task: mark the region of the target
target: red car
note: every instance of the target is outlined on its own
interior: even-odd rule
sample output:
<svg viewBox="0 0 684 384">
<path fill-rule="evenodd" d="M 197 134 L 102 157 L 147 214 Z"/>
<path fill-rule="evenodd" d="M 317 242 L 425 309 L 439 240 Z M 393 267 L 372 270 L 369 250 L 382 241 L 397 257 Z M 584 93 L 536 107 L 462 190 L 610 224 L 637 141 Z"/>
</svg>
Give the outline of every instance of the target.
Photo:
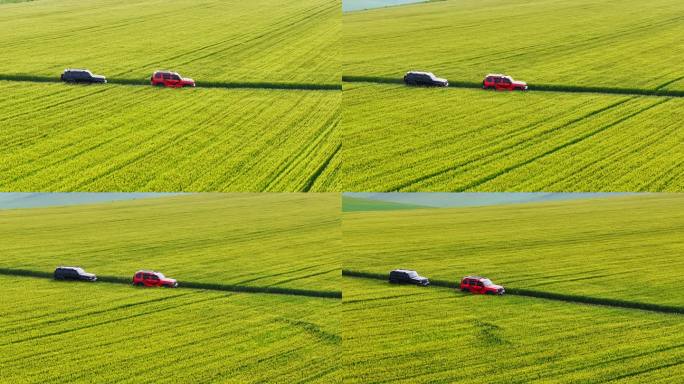
<svg viewBox="0 0 684 384">
<path fill-rule="evenodd" d="M 195 87 L 195 83 L 193 79 L 189 78 L 184 78 L 176 72 L 160 71 L 156 71 L 152 76 L 150 80 L 152 85 L 157 86 L 174 87 L 172 88 L 189 87 L 187 86 Z"/>
<path fill-rule="evenodd" d="M 167 278 L 161 273 L 153 271 L 139 271 L 135 273 L 133 280 L 133 285 L 139 286 L 156 287 L 176 288 L 178 285 L 177 281 L 174 279 Z"/>
<path fill-rule="evenodd" d="M 511 90 L 509 91 L 517 90 L 524 91 L 528 89 L 527 82 L 513 80 L 512 77 L 501 74 L 488 74 L 483 81 L 483 89 L 506 90 Z"/>
<path fill-rule="evenodd" d="M 492 294 L 503 295 L 505 291 L 504 287 L 493 283 L 488 279 L 483 277 L 475 276 L 465 276 L 461 281 L 460 286 L 460 290 L 466 292 L 476 293 L 483 294 Z"/>
</svg>

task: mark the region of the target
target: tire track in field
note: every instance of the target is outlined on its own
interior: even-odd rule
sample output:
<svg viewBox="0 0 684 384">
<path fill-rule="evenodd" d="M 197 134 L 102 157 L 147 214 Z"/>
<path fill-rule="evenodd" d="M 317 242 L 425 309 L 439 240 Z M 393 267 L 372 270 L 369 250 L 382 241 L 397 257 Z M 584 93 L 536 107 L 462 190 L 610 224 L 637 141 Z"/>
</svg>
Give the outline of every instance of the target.
<svg viewBox="0 0 684 384">
<path fill-rule="evenodd" d="M 292 14 L 286 14 L 268 25 L 266 31 L 256 37 L 252 37 L 247 40 L 239 40 L 248 37 L 255 32 L 251 32 L 235 35 L 223 40 L 203 46 L 175 55 L 171 56 L 142 65 L 135 69 L 142 69 L 153 66 L 157 66 L 162 63 L 193 55 L 212 48 L 219 47 L 223 45 L 237 40 L 237 43 L 229 46 L 189 60 L 178 64 L 179 66 L 188 64 L 220 53 L 230 49 L 261 38 L 267 36 L 273 32 L 277 32 L 282 28 L 301 22 L 307 18 L 292 22 Z M 130 70 L 117 73 L 120 75 L 128 74 L 136 70 L 131 68 Z M 282 23 L 290 22 L 283 27 L 280 27 Z"/>
<path fill-rule="evenodd" d="M 300 20 L 291 21 L 291 16 L 289 17 L 284 17 L 284 21 L 290 21 L 289 23 L 282 26 L 274 25 L 268 30 L 258 35 L 243 41 L 239 41 L 238 43 L 217 51 L 211 52 L 202 56 L 195 57 L 185 62 L 179 63 L 180 66 L 185 65 L 207 58 L 217 55 L 227 50 L 256 41 L 260 40 L 265 37 L 275 38 L 289 34 L 290 30 L 302 24 L 319 15 L 328 13 L 331 7 L 326 4 L 324 4 L 318 8 L 322 8 L 322 10 L 317 10 L 315 7 L 313 13 L 309 15 L 304 15 Z"/>
<path fill-rule="evenodd" d="M 333 159 L 335 159 L 340 152 L 342 148 L 342 143 L 339 143 L 336 148 L 331 154 L 321 165 L 308 180 L 301 192 L 310 192 L 312 188 L 321 175 L 326 171 Z"/>
<path fill-rule="evenodd" d="M 291 158 L 292 160 L 283 163 L 280 168 L 274 170 L 268 178 L 271 181 L 262 189 L 268 190 L 295 170 L 300 169 L 299 165 L 311 158 L 310 154 L 317 154 L 320 148 L 333 133 L 337 128 L 340 119 L 338 114 L 332 114 L 321 126 L 320 133 L 312 138 L 308 144 L 302 146 L 298 153 L 294 154 Z M 333 152 L 307 179 L 306 183 L 301 188 L 301 192 L 308 192 L 311 187 L 320 174 L 318 171 L 323 172 L 332 159 L 337 153 L 342 144 L 338 144 L 337 148 Z M 299 122 L 298 125 L 306 126 L 305 122 Z"/>
<path fill-rule="evenodd" d="M 483 159 L 478 157 L 479 158 L 474 158 L 446 167 L 442 169 L 405 182 L 389 189 L 393 191 L 398 191 L 412 186 L 419 183 L 472 164 L 477 163 Z M 632 99 L 627 98 L 597 109 L 573 119 L 559 126 L 546 131 L 541 134 L 545 136 L 557 131 L 573 125 L 581 121 L 610 110 L 628 102 Z M 511 147 L 506 148 L 507 151 L 514 150 L 521 146 L 527 146 L 531 145 L 528 139 L 517 143 Z M 531 124 L 532 127 L 537 124 L 536 122 Z"/>
<path fill-rule="evenodd" d="M 607 173 L 620 174 L 614 183 L 617 185 L 628 185 L 635 171 L 639 174 L 638 170 L 621 167 L 621 164 L 625 164 L 631 155 L 638 153 L 648 153 L 647 149 L 656 147 L 665 139 L 676 133 L 678 129 L 677 125 L 673 122 L 669 127 L 659 127 L 656 129 L 650 129 L 646 136 L 640 136 L 636 141 L 634 136 L 622 135 L 611 141 L 611 148 L 616 148 L 608 156 L 597 158 L 587 163 L 576 166 L 582 171 L 573 170 L 569 176 L 560 172 L 556 173 L 555 180 L 548 177 L 546 179 L 546 188 L 561 190 L 563 184 L 574 184 L 576 181 L 578 186 L 584 179 L 584 174 L 597 175 L 602 172 Z M 636 191 L 644 191 L 649 188 L 652 184 L 651 182 L 646 182 Z M 588 148 L 582 152 L 593 154 L 595 150 Z M 653 159 L 649 159 L 649 162 L 642 164 L 639 168 L 645 167 Z M 663 176 L 669 174 L 669 170 L 665 170 Z M 662 186 L 653 189 L 656 190 L 663 190 Z M 678 169 L 678 166 L 670 169 Z"/>
<path fill-rule="evenodd" d="M 640 109 L 617 120 L 609 124 L 603 126 L 588 133 L 582 135 L 526 160 L 505 168 L 487 176 L 479 179 L 462 187 L 456 189 L 455 192 L 463 192 L 469 189 L 474 188 L 505 174 L 529 164 L 545 157 L 551 155 L 568 147 L 584 141 L 600 133 L 629 119 L 668 101 L 670 99 L 665 99 Z"/>
<path fill-rule="evenodd" d="M 106 88 L 102 88 L 94 92 L 88 93 L 83 94 L 55 102 L 39 108 L 37 109 L 32 109 L 10 116 L 5 117 L 0 119 L 0 123 L 1 122 L 35 113 L 41 111 L 46 111 L 63 105 L 67 105 L 70 103 L 75 102 L 88 97 L 105 92 L 110 89 Z M 62 92 L 56 92 L 55 95 L 60 93 Z M 1 75 L 0 80 L 2 80 Z"/>
<path fill-rule="evenodd" d="M 312 335 L 320 340 L 329 344 L 335 344 L 337 345 L 341 343 L 341 336 L 336 334 L 331 333 L 323 330 L 316 324 L 300 320 L 295 320 L 283 317 L 278 317 L 274 320 L 298 328 Z"/>
<path fill-rule="evenodd" d="M 671 314 L 684 314 L 684 307 L 655 304 L 622 300 L 579 295 L 554 293 L 550 292 L 515 288 L 506 288 L 506 294 L 558 301 L 580 304 L 599 305 L 603 306 L 621 308 L 634 310 L 634 309 Z M 368 279 L 387 281 L 387 276 L 383 274 L 342 269 L 342 275 L 348 277 Z M 441 288 L 457 289 L 458 287 L 456 282 L 445 281 L 441 280 L 430 280 L 430 285 Z"/>
<path fill-rule="evenodd" d="M 28 337 L 10 342 L 6 344 L 2 344 L 5 346 L 18 344 L 30 341 L 33 341 L 55 336 L 66 334 L 83 330 L 111 324 L 146 316 L 149 315 L 153 315 L 170 310 L 180 308 L 186 306 L 188 303 L 183 302 L 178 304 L 169 306 L 162 308 L 156 308 L 146 311 L 140 312 L 127 316 L 120 317 L 113 319 L 83 325 L 73 328 Z M 193 301 L 192 304 L 193 304 L 223 299 L 222 295 L 214 297 Z"/>
</svg>

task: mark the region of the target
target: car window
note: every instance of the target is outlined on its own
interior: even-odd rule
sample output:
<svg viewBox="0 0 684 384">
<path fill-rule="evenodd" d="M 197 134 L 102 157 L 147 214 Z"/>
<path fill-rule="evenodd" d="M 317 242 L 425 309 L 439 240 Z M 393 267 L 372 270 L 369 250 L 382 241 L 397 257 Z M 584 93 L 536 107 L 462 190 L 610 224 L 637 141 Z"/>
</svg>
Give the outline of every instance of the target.
<svg viewBox="0 0 684 384">
<path fill-rule="evenodd" d="M 481 282 L 477 282 L 477 286 L 479 287 L 483 287 L 483 283 Z"/>
<path fill-rule="evenodd" d="M 160 73 L 156 73 L 155 76 L 155 78 L 161 78 L 164 76 Z"/>
<path fill-rule="evenodd" d="M 170 74 L 163 74 L 163 78 L 167 80 L 171 78 Z"/>
<path fill-rule="evenodd" d="M 174 80 L 180 80 L 180 76 L 176 75 L 173 75 L 170 77 Z"/>
</svg>

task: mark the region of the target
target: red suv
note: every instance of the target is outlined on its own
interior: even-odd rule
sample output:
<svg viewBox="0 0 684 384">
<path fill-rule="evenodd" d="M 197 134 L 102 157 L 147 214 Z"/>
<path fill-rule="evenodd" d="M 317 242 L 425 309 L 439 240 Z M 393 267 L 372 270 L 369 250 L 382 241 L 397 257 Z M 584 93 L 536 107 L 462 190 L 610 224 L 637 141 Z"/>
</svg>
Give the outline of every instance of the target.
<svg viewBox="0 0 684 384">
<path fill-rule="evenodd" d="M 175 88 L 184 87 L 188 86 L 195 87 L 195 83 L 193 79 L 188 78 L 184 78 L 176 72 L 158 71 L 152 75 L 151 80 L 152 85 L 156 86 L 175 87 Z"/>
<path fill-rule="evenodd" d="M 488 74 L 483 81 L 483 89 L 493 89 L 498 90 L 502 89 L 507 90 L 517 90 L 524 91 L 528 89 L 527 82 L 513 80 L 512 77 L 501 74 Z"/>
<path fill-rule="evenodd" d="M 139 271 L 135 273 L 133 280 L 133 284 L 137 286 L 158 287 L 174 288 L 178 287 L 178 282 L 174 279 L 167 278 L 161 273 L 153 271 Z"/>
<path fill-rule="evenodd" d="M 472 293 L 487 294 L 492 294 L 503 295 L 505 291 L 504 287 L 493 283 L 488 279 L 483 277 L 475 276 L 465 276 L 461 281 L 460 286 L 460 290 L 466 292 L 468 291 Z"/>
</svg>

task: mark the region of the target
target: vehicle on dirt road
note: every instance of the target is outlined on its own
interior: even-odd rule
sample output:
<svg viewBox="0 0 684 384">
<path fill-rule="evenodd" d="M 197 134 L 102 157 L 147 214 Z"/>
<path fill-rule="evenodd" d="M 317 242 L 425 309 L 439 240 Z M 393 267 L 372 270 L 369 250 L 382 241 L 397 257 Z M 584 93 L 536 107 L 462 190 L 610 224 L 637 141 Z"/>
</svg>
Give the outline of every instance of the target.
<svg viewBox="0 0 684 384">
<path fill-rule="evenodd" d="M 427 86 L 444 87 L 448 87 L 448 83 L 447 79 L 436 77 L 432 72 L 428 72 L 408 71 L 403 78 L 403 80 L 406 85 L 417 86 Z"/>
<path fill-rule="evenodd" d="M 69 280 L 86 281 L 95 282 L 97 279 L 96 275 L 85 271 L 79 267 L 67 267 L 61 266 L 56 268 L 54 272 L 54 280 Z"/>
<path fill-rule="evenodd" d="M 155 71 L 150 79 L 152 85 L 156 86 L 160 86 L 176 88 L 187 87 L 195 87 L 195 81 L 190 78 L 184 78 L 176 72 L 164 71 Z"/>
<path fill-rule="evenodd" d="M 133 285 L 137 286 L 156 287 L 174 288 L 178 287 L 178 282 L 174 279 L 165 277 L 162 273 L 153 271 L 148 271 L 142 270 L 135 273 L 133 280 Z"/>
<path fill-rule="evenodd" d="M 93 83 L 104 84 L 108 82 L 105 77 L 101 75 L 96 75 L 92 74 L 89 70 L 83 69 L 65 69 L 60 77 L 61 81 L 69 83 Z"/>
<path fill-rule="evenodd" d="M 527 83 L 522 81 L 516 81 L 511 77 L 506 75 L 500 74 L 488 74 L 483 81 L 483 89 L 506 90 L 511 90 L 509 91 L 517 90 L 524 91 L 528 89 Z"/>
<path fill-rule="evenodd" d="M 416 285 L 425 286 L 429 285 L 429 281 L 426 277 L 420 276 L 416 271 L 410 270 L 399 269 L 395 270 L 392 270 L 389 275 L 389 282 L 395 284 L 411 284 Z"/>
<path fill-rule="evenodd" d="M 503 295 L 505 291 L 504 287 L 493 283 L 488 279 L 484 277 L 476 276 L 466 276 L 461 280 L 460 287 L 460 291 L 482 294 L 490 294 Z"/>
</svg>

